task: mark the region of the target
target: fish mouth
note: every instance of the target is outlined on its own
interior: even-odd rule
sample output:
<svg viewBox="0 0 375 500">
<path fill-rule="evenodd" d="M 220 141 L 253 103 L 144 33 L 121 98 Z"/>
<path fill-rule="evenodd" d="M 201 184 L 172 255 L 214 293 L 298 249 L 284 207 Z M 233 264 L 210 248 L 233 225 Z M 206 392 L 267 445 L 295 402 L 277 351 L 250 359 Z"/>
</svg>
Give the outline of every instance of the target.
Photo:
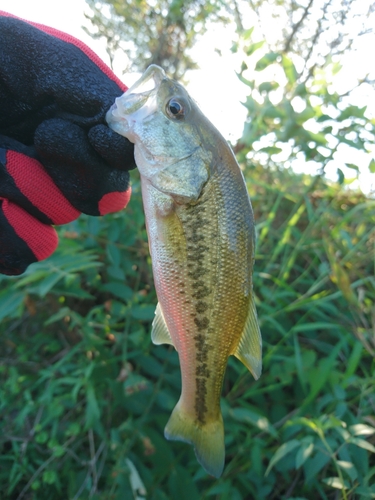
<svg viewBox="0 0 375 500">
<path fill-rule="evenodd" d="M 149 101 L 150 97 L 155 96 L 161 83 L 166 77 L 166 75 L 163 69 L 156 65 L 150 65 L 141 77 L 121 96 L 115 99 L 115 103 L 110 108 L 106 115 L 106 119 L 108 123 L 112 122 L 113 120 L 117 121 L 127 119 L 124 117 L 130 115 L 141 109 Z"/>
<path fill-rule="evenodd" d="M 150 93 L 158 89 L 161 83 L 166 77 L 165 71 L 160 67 L 154 64 L 149 66 L 142 76 L 128 89 L 124 95 L 129 94 L 137 94 Z"/>
</svg>

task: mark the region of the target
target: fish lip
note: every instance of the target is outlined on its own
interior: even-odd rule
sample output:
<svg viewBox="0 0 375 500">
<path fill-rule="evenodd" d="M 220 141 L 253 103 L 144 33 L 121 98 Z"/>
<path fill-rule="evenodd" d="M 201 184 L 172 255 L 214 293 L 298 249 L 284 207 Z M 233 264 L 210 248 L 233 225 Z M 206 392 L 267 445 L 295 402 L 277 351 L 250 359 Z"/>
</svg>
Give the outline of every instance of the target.
<svg viewBox="0 0 375 500">
<path fill-rule="evenodd" d="M 121 96 L 115 99 L 115 102 L 111 109 L 114 111 L 119 110 L 119 112 L 125 115 L 129 115 L 136 112 L 147 102 L 149 98 L 157 92 L 161 83 L 166 77 L 166 75 L 163 69 L 156 65 L 150 65 L 141 77 Z"/>
<path fill-rule="evenodd" d="M 150 65 L 140 78 L 123 94 L 115 99 L 114 103 L 106 114 L 106 119 L 107 123 L 119 122 L 122 123 L 129 123 L 130 114 L 131 115 L 139 110 L 148 102 L 149 98 L 156 95 L 162 81 L 167 78 L 163 69 L 156 65 Z"/>
<path fill-rule="evenodd" d="M 152 63 L 146 70 L 140 78 L 126 91 L 124 95 L 128 93 L 132 95 L 137 88 L 138 90 L 137 94 L 141 93 L 154 90 L 159 87 L 161 83 L 166 77 L 165 71 L 160 67 Z M 154 85 L 151 89 L 146 86 L 152 78 L 154 81 Z"/>
</svg>

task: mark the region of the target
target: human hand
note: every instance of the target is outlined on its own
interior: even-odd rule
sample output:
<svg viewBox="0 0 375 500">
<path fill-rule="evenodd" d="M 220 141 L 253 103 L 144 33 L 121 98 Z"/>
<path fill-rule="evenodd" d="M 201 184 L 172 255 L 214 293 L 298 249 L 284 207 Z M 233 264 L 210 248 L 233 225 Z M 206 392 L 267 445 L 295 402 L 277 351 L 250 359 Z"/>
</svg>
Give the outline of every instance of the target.
<svg viewBox="0 0 375 500">
<path fill-rule="evenodd" d="M 0 273 L 14 275 L 22 273 L 30 263 L 47 258 L 57 247 L 57 235 L 51 224 L 64 224 L 77 218 L 81 212 L 91 215 L 102 215 L 122 209 L 130 201 L 129 170 L 135 167 L 132 144 L 108 128 L 103 118 L 115 99 L 127 89 L 94 53 L 81 42 L 68 35 L 48 27 L 28 23 L 0 11 L 0 264 Z"/>
</svg>

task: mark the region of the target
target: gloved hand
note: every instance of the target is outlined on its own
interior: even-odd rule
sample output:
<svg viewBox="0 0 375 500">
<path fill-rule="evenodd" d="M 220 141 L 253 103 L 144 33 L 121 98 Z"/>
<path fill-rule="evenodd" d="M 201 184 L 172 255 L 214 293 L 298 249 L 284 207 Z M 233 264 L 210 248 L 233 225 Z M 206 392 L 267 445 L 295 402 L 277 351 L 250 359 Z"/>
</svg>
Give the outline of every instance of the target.
<svg viewBox="0 0 375 500">
<path fill-rule="evenodd" d="M 14 275 L 22 273 L 30 263 L 47 258 L 57 247 L 57 235 L 51 224 L 64 224 L 77 218 L 81 212 L 92 215 L 102 215 L 122 209 L 129 202 L 130 195 L 128 170 L 135 167 L 132 144 L 111 130 L 105 123 L 105 114 L 115 99 L 127 89 L 94 53 L 80 41 L 54 29 L 20 20 L 0 11 L 0 273 Z"/>
</svg>

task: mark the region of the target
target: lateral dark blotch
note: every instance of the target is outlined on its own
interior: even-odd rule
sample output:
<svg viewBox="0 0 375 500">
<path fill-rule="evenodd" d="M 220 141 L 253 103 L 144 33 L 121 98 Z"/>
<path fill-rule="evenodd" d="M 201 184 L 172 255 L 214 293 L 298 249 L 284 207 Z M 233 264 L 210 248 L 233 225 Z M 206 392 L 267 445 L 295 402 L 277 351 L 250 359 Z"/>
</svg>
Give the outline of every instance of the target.
<svg viewBox="0 0 375 500">
<path fill-rule="evenodd" d="M 207 393 L 206 384 L 206 378 L 196 378 L 196 390 L 195 407 L 197 419 L 201 424 L 205 424 L 205 415 L 208 410 L 205 401 L 205 397 Z"/>
<path fill-rule="evenodd" d="M 198 289 L 192 296 L 197 299 L 201 299 L 207 297 L 210 293 L 210 291 L 207 286 L 200 287 L 202 288 L 197 287 Z"/>
<path fill-rule="evenodd" d="M 202 364 L 197 366 L 196 369 L 196 375 L 201 377 L 208 378 L 210 377 L 210 371 L 207 367 L 207 364 L 205 363 Z"/>
<path fill-rule="evenodd" d="M 190 237 L 190 241 L 194 243 L 198 243 L 198 242 L 203 240 L 205 239 L 204 235 L 200 234 L 198 234 L 195 233 Z"/>
<path fill-rule="evenodd" d="M 201 281 L 196 281 L 194 284 L 194 286 L 198 288 L 199 287 L 203 287 L 205 286 L 204 282 L 200 280 Z"/>
<path fill-rule="evenodd" d="M 203 313 L 208 309 L 208 305 L 207 303 L 202 301 L 198 301 L 195 307 L 195 308 L 198 313 Z"/>
<path fill-rule="evenodd" d="M 203 268 L 198 268 L 193 271 L 190 271 L 187 273 L 189 277 L 190 277 L 194 280 L 196 280 L 202 276 L 203 275 L 207 273 L 208 271 Z"/>
<path fill-rule="evenodd" d="M 208 359 L 208 350 L 209 349 L 205 350 L 202 349 L 196 356 L 196 360 L 200 363 L 206 362 Z"/>
<path fill-rule="evenodd" d="M 202 319 L 195 318 L 194 321 L 197 327 L 198 331 L 204 330 L 208 328 L 209 324 L 209 320 L 207 317 L 203 317 Z"/>
<path fill-rule="evenodd" d="M 205 395 L 207 394 L 206 383 L 206 379 L 204 378 L 198 378 L 196 379 L 197 385 L 197 390 L 198 394 Z"/>
</svg>

